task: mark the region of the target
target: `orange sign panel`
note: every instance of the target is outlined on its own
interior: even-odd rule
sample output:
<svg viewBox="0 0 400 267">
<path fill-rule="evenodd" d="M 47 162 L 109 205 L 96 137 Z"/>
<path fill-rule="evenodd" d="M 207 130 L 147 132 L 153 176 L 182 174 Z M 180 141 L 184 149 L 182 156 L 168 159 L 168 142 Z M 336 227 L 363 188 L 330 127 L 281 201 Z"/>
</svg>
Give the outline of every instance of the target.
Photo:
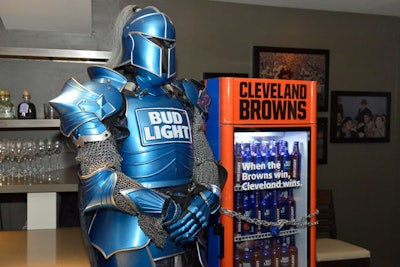
<svg viewBox="0 0 400 267">
<path fill-rule="evenodd" d="M 221 105 L 220 116 L 221 120 L 221 124 L 274 124 L 283 124 L 316 123 L 316 103 L 311 103 L 316 100 L 316 93 L 317 83 L 313 81 L 285 80 L 273 79 L 247 78 L 218 78 L 219 88 L 225 88 L 220 93 L 220 98 L 230 105 Z"/>
</svg>

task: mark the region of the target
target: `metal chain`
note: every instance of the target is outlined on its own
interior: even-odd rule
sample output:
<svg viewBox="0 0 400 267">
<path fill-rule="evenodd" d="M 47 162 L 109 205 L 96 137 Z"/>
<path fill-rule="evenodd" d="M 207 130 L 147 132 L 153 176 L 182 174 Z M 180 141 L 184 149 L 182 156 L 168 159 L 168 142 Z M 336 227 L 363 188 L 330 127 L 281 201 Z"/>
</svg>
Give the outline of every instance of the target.
<svg viewBox="0 0 400 267">
<path fill-rule="evenodd" d="M 296 228 L 304 228 L 310 226 L 314 226 L 318 224 L 318 221 L 312 222 L 307 221 L 312 218 L 317 216 L 320 212 L 317 210 L 313 213 L 309 214 L 306 216 L 296 219 L 292 220 L 280 219 L 276 222 L 272 222 L 264 220 L 252 218 L 248 216 L 246 216 L 238 212 L 224 208 L 220 207 L 220 213 L 231 217 L 240 220 L 245 221 L 251 224 L 264 226 L 268 227 L 272 226 L 276 226 L 280 229 L 286 225 L 296 226 Z"/>
</svg>

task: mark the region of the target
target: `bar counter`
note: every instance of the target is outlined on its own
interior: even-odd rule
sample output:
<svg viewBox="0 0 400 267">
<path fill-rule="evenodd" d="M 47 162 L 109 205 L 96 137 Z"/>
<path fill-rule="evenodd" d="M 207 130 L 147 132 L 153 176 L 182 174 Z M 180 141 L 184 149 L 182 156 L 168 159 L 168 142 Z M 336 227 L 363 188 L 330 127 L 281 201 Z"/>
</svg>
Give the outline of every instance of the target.
<svg viewBox="0 0 400 267">
<path fill-rule="evenodd" d="M 53 172 L 53 177 L 56 178 L 49 181 L 35 179 L 27 180 L 23 178 L 14 178 L 10 184 L 5 183 L 0 186 L 0 194 L 5 193 L 27 193 L 27 226 L 28 230 L 43 229 L 56 229 L 57 223 L 58 206 L 57 203 L 57 193 L 62 192 L 77 192 L 78 190 L 77 178 L 78 166 L 73 167 Z M 0 211 L 0 217 L 1 215 L 1 209 Z"/>
<path fill-rule="evenodd" d="M 33 267 L 51 267 L 55 266 L 70 267 L 90 267 L 89 261 L 80 230 L 79 228 L 61 228 L 52 230 L 37 230 L 15 231 L 0 231 L 0 266 L 15 267 L 22 267 L 26 266 Z"/>
</svg>

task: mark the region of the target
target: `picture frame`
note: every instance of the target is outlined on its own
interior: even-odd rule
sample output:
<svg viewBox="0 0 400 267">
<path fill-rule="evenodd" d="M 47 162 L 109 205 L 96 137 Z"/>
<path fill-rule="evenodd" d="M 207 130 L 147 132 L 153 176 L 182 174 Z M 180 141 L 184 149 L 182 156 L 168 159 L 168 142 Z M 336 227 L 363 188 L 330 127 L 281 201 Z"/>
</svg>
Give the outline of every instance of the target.
<svg viewBox="0 0 400 267">
<path fill-rule="evenodd" d="M 327 152 L 328 132 L 328 118 L 326 117 L 318 117 L 317 120 L 317 164 L 327 164 Z"/>
<path fill-rule="evenodd" d="M 391 96 L 391 92 L 363 92 L 341 91 L 331 91 L 331 124 L 330 141 L 334 143 L 371 142 L 389 142 L 390 138 L 390 126 Z"/>
<path fill-rule="evenodd" d="M 317 81 L 317 111 L 328 111 L 329 85 L 329 50 L 323 49 L 284 48 L 282 47 L 273 47 L 253 46 L 253 77 L 258 78 L 281 79 L 304 80 L 313 80 Z"/>
</svg>

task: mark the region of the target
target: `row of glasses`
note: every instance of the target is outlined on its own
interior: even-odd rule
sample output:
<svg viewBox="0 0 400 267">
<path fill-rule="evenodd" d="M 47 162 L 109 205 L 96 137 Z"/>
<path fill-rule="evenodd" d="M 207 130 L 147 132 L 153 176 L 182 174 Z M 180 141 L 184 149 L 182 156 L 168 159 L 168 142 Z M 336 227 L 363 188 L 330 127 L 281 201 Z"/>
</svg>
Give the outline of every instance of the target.
<svg viewBox="0 0 400 267">
<path fill-rule="evenodd" d="M 64 140 L 56 138 L 52 139 L 37 138 L 33 139 L 25 138 L 0 139 L 0 185 L 8 185 L 18 183 L 30 184 L 48 182 L 59 179 L 59 176 L 53 172 L 65 168 L 62 155 L 66 152 Z"/>
</svg>

